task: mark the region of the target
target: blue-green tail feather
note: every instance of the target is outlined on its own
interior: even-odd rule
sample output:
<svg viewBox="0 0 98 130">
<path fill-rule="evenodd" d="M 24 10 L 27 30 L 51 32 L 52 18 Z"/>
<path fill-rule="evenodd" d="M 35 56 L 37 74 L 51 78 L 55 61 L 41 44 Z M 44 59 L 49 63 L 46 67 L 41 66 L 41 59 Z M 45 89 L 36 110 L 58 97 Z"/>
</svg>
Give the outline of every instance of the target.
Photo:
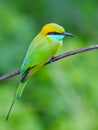
<svg viewBox="0 0 98 130">
<path fill-rule="evenodd" d="M 23 91 L 27 83 L 27 81 L 23 82 L 20 83 L 16 92 L 13 100 L 10 107 L 7 115 L 6 120 L 7 121 L 9 117 L 11 111 L 16 99 L 18 99 L 18 101 L 21 97 Z"/>
<path fill-rule="evenodd" d="M 18 100 L 20 99 L 24 89 L 27 83 L 27 81 L 22 82 L 20 83 L 16 92 L 16 95 L 15 95 Z"/>
</svg>

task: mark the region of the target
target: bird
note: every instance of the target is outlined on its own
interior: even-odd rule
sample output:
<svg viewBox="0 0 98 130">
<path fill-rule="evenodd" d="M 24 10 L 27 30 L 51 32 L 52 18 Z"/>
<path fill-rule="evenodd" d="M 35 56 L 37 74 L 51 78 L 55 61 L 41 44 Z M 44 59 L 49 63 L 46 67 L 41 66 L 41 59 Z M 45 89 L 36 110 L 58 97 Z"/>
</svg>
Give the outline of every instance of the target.
<svg viewBox="0 0 98 130">
<path fill-rule="evenodd" d="M 12 102 L 7 115 L 6 117 L 6 121 L 8 120 L 10 113 L 14 104 L 17 98 L 18 100 L 20 99 L 24 89 L 28 82 L 28 79 L 37 71 L 47 62 L 52 60 L 50 59 L 53 58 L 58 51 L 62 46 L 64 37 L 67 36 L 74 36 L 74 35 L 68 32 L 65 32 L 65 29 L 61 26 L 55 23 L 49 23 L 45 25 L 44 25 L 41 30 L 36 37 L 35 35 L 35 37 L 30 44 L 26 55 L 23 61 L 20 71 L 20 82 L 15 94 Z"/>
</svg>

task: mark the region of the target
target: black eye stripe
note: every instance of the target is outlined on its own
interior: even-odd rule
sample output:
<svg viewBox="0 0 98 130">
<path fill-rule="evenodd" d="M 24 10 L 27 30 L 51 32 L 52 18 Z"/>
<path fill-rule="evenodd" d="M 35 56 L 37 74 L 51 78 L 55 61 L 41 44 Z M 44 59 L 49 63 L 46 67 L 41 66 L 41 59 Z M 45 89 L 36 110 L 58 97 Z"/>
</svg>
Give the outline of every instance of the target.
<svg viewBox="0 0 98 130">
<path fill-rule="evenodd" d="M 63 35 L 63 33 L 53 32 L 48 32 L 47 35 L 53 35 L 51 34 L 56 35 Z"/>
</svg>

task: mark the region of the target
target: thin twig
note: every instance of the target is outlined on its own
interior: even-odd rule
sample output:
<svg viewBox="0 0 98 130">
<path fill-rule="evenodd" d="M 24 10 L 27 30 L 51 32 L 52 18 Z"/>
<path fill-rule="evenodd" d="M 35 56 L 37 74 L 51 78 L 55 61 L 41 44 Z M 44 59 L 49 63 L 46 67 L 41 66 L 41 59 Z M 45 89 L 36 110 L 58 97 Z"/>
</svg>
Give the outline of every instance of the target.
<svg viewBox="0 0 98 130">
<path fill-rule="evenodd" d="M 87 48 L 83 48 L 76 50 L 72 51 L 62 54 L 51 59 L 51 61 L 47 62 L 45 65 L 49 64 L 53 62 L 57 61 L 66 57 L 80 53 L 81 53 L 92 50 L 97 49 L 98 49 L 98 44 L 95 45 L 86 47 Z M 12 72 L 0 77 L 0 81 L 10 78 L 19 74 L 20 74 L 20 70 L 15 70 L 17 71 Z"/>
<path fill-rule="evenodd" d="M 12 72 L 0 77 L 0 81 L 10 78 L 19 74 L 20 74 L 20 70 L 15 70 L 17 71 Z"/>
</svg>

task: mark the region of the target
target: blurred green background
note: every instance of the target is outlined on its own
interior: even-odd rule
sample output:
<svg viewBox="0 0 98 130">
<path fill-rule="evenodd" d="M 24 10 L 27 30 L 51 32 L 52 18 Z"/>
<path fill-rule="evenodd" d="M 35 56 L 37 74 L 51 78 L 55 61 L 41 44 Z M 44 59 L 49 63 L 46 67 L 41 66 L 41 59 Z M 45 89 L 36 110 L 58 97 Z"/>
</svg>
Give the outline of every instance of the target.
<svg viewBox="0 0 98 130">
<path fill-rule="evenodd" d="M 26 129 L 35 130 L 98 130 L 98 58 L 98 51 L 95 50 L 69 57 L 49 65 L 45 66 L 40 70 L 30 79 L 29 83 L 25 89 L 21 101 L 17 101 L 14 106 L 9 119 L 7 123 L 5 120 L 6 116 L 11 103 L 15 92 L 19 83 L 20 77 L 18 76 L 8 79 L 4 81 L 0 82 L 0 130 L 28 130 Z M 64 44 L 62 49 L 58 54 L 88 46 L 96 44 L 98 41 L 98 0 L 81 0 L 83 1 L 75 0 L 37 0 L 39 1 L 29 0 L 26 1 L 22 0 L 0 0 L 0 76 L 5 74 L 16 70 L 20 68 L 28 47 L 32 40 L 40 30 L 43 25 L 47 23 L 54 22 L 59 24 L 63 26 L 67 31 L 77 35 L 77 38 L 68 37 L 64 39 Z"/>
</svg>

